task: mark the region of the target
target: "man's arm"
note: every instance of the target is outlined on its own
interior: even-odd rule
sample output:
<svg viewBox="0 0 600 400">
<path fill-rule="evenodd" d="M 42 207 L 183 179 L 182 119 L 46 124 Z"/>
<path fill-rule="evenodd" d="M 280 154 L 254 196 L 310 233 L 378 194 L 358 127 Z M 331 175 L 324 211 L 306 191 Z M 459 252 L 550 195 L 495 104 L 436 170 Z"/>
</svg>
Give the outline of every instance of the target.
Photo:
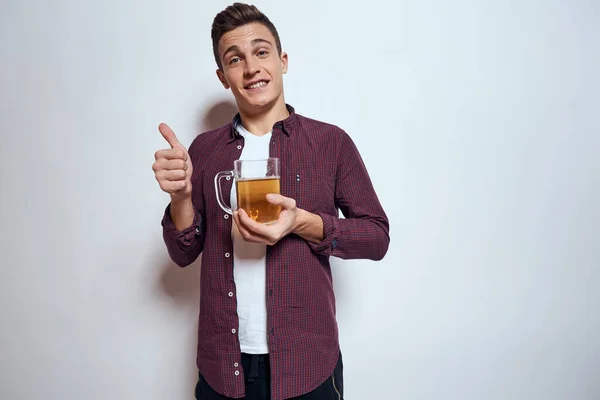
<svg viewBox="0 0 600 400">
<path fill-rule="evenodd" d="M 189 265 L 199 256 L 203 249 L 205 232 L 202 216 L 204 209 L 201 179 L 192 179 L 201 173 L 197 162 L 199 155 L 198 137 L 191 145 L 189 151 L 180 143 L 171 129 L 166 124 L 162 124 L 158 127 L 163 136 L 171 146 L 171 149 L 158 150 L 155 155 L 156 161 L 152 166 L 161 189 L 171 195 L 171 201 L 167 207 L 162 218 L 163 238 L 170 256 L 175 263 L 182 267 Z"/>
<path fill-rule="evenodd" d="M 365 166 L 356 146 L 349 136 L 344 131 L 340 150 L 337 156 L 337 164 L 335 198 L 336 205 L 342 212 L 345 218 L 319 212 L 315 213 L 322 219 L 323 239 L 318 243 L 308 242 L 312 249 L 318 254 L 335 256 L 344 259 L 362 259 L 381 260 L 387 252 L 390 240 L 389 233 L 389 220 L 381 205 Z M 318 230 L 317 225 L 312 225 L 314 230 Z M 309 218 L 314 221 L 314 216 Z"/>
<path fill-rule="evenodd" d="M 334 256 L 345 259 L 364 259 L 381 260 L 387 252 L 389 245 L 389 221 L 379 201 L 361 157 L 356 147 L 348 135 L 344 133 L 337 157 L 335 204 L 347 218 L 341 219 L 336 216 L 320 212 L 313 213 L 297 208 L 295 200 L 281 195 L 268 195 L 268 201 L 282 207 L 279 219 L 273 224 L 265 225 L 252 220 L 243 209 L 234 212 L 234 220 L 246 241 L 273 245 L 286 235 L 294 233 L 305 239 L 309 245 L 317 254 Z"/>
</svg>

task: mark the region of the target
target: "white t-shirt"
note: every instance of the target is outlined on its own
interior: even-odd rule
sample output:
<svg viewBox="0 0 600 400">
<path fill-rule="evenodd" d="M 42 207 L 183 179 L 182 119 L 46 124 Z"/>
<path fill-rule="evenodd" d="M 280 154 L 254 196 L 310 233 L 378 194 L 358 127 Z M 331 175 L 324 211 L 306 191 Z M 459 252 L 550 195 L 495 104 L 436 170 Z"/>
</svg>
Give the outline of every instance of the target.
<svg viewBox="0 0 600 400">
<path fill-rule="evenodd" d="M 242 352 L 252 354 L 268 354 L 267 331 L 266 286 L 266 245 L 246 242 L 240 234 L 234 221 L 232 229 L 234 264 L 234 279 L 236 287 L 237 303 L 237 309 L 239 320 L 238 335 Z M 259 137 L 247 131 L 242 125 L 238 123 L 237 130 L 244 138 L 244 147 L 239 159 L 265 159 L 269 157 L 269 144 L 272 134 L 269 133 Z M 233 209 L 237 208 L 236 187 L 232 185 L 230 201 Z"/>
</svg>

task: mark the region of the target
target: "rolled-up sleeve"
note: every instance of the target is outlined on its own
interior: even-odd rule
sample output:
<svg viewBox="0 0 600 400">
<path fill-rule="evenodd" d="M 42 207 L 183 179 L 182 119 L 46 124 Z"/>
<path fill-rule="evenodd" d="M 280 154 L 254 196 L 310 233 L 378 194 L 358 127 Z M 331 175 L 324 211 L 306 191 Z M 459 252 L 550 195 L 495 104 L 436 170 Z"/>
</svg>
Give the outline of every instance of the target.
<svg viewBox="0 0 600 400">
<path fill-rule="evenodd" d="M 199 213 L 195 210 L 194 220 L 191 226 L 181 231 L 177 230 L 170 215 L 170 205 L 168 205 L 165 211 L 161 224 L 163 228 L 163 238 L 167 248 L 168 253 L 172 260 L 179 266 L 184 267 L 195 261 L 202 251 L 204 242 L 204 231 L 203 220 Z"/>
</svg>

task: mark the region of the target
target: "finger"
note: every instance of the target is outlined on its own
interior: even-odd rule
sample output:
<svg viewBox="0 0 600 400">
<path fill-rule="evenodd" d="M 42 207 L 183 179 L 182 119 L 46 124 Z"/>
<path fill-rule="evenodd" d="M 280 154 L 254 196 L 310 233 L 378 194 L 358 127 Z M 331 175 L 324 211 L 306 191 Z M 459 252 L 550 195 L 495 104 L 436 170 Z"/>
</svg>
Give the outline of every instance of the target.
<svg viewBox="0 0 600 400">
<path fill-rule="evenodd" d="M 184 146 L 180 143 L 175 134 L 169 126 L 165 123 L 161 123 L 159 126 L 159 130 L 165 139 L 173 149 L 176 148 L 183 148 Z"/>
<path fill-rule="evenodd" d="M 155 153 L 155 158 L 156 160 L 163 159 L 180 159 L 186 161 L 187 161 L 187 152 L 185 149 L 181 148 L 176 148 L 178 149 L 166 149 L 160 150 Z"/>
<path fill-rule="evenodd" d="M 254 236 L 254 235 L 241 220 L 240 212 L 244 210 L 239 209 L 233 212 L 234 221 L 235 221 L 238 228 L 240 232 L 245 238 L 247 237 L 249 238 Z"/>
<path fill-rule="evenodd" d="M 239 210 L 233 212 L 233 217 L 236 224 L 240 233 L 245 240 L 250 242 L 267 244 L 271 244 L 272 241 L 268 238 L 250 231 L 244 224 L 240 219 L 240 215 Z"/>
<path fill-rule="evenodd" d="M 188 163 L 186 161 L 179 159 L 167 160 L 169 159 L 160 159 L 153 164 L 155 171 L 164 170 L 180 170 L 187 171 L 188 167 Z"/>
<path fill-rule="evenodd" d="M 164 180 L 165 181 L 175 181 L 186 180 L 187 176 L 186 171 L 182 170 L 161 170 L 156 173 L 158 181 Z"/>
<path fill-rule="evenodd" d="M 159 183 L 162 190 L 166 192 L 171 194 L 179 192 L 186 189 L 187 187 L 187 181 L 185 180 L 172 181 L 166 180 L 159 180 Z"/>
<path fill-rule="evenodd" d="M 268 244 L 268 243 L 267 239 L 259 236 L 255 235 L 252 234 L 239 223 L 239 218 L 236 224 L 238 229 L 244 241 L 249 242 L 255 243 Z"/>
<path fill-rule="evenodd" d="M 273 227 L 272 225 L 267 225 L 259 223 L 250 217 L 244 209 L 239 209 L 238 212 L 240 221 L 244 226 L 251 234 L 266 238 L 267 240 L 271 240 L 274 236 Z"/>
<path fill-rule="evenodd" d="M 267 200 L 272 204 L 281 206 L 286 209 L 294 209 L 296 206 L 296 202 L 294 199 L 283 196 L 283 195 L 273 193 L 267 195 Z"/>
</svg>

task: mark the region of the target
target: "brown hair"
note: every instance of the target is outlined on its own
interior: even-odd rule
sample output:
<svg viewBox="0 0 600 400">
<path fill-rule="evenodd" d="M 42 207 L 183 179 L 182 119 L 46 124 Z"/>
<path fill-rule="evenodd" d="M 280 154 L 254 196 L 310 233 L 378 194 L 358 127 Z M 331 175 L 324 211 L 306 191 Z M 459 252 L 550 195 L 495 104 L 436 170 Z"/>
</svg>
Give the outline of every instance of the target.
<svg viewBox="0 0 600 400">
<path fill-rule="evenodd" d="M 215 16 L 212 26 L 211 35 L 215 60 L 219 68 L 222 69 L 218 48 L 219 41 L 224 34 L 237 28 L 250 23 L 260 23 L 267 27 L 273 35 L 275 39 L 278 52 L 280 55 L 282 50 L 279 36 L 276 28 L 266 15 L 264 14 L 255 6 L 236 2 Z"/>
</svg>

